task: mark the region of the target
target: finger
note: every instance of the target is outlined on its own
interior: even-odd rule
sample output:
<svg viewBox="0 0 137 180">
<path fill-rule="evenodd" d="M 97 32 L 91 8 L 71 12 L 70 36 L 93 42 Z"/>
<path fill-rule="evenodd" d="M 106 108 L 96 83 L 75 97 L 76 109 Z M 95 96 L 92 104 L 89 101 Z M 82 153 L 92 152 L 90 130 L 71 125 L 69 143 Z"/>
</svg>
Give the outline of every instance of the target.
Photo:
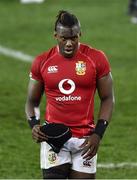
<svg viewBox="0 0 137 180">
<path fill-rule="evenodd" d="M 94 157 L 97 153 L 98 148 L 96 146 L 92 152 L 92 157 Z"/>
<path fill-rule="evenodd" d="M 85 159 L 92 155 L 93 149 L 94 151 L 94 146 L 90 146 L 92 147 L 89 147 L 88 151 L 84 154 L 83 159 Z"/>
<path fill-rule="evenodd" d="M 89 146 L 85 146 L 84 150 L 83 148 L 82 156 L 84 156 L 89 150 Z"/>
<path fill-rule="evenodd" d="M 43 133 L 40 129 L 41 126 L 39 125 L 37 125 L 33 127 L 32 131 L 32 135 L 33 139 L 34 139 L 39 142 L 46 141 L 48 140 L 47 135 L 46 137 L 45 133 Z"/>
<path fill-rule="evenodd" d="M 94 147 L 93 151 L 92 151 L 90 155 L 89 153 L 89 156 L 85 159 L 88 160 L 89 160 L 94 157 L 97 153 L 97 147 Z"/>
<path fill-rule="evenodd" d="M 40 143 L 44 141 L 41 139 L 39 139 L 35 142 Z"/>
<path fill-rule="evenodd" d="M 48 138 L 38 133 L 38 139 L 47 140 L 48 140 Z"/>
<path fill-rule="evenodd" d="M 43 138 L 47 136 L 38 129 L 34 129 L 33 132 L 33 134 L 37 134 L 43 137 Z"/>
<path fill-rule="evenodd" d="M 32 137 L 34 140 L 38 140 L 38 136 L 35 132 L 34 134 L 33 132 Z"/>
<path fill-rule="evenodd" d="M 46 137 L 46 134 L 39 130 L 38 133 L 42 136 Z"/>
<path fill-rule="evenodd" d="M 96 155 L 97 151 L 95 148 L 94 150 L 90 156 L 86 158 L 86 160 L 90 160 L 92 158 Z"/>
<path fill-rule="evenodd" d="M 32 130 L 32 134 L 37 134 L 39 132 L 39 128 L 38 127 L 34 127 Z"/>
<path fill-rule="evenodd" d="M 38 134 L 44 138 L 45 137 L 47 136 L 42 132 L 40 131 L 40 127 L 38 126 L 34 127 L 32 130 L 32 134 L 36 136 L 38 135 Z"/>
<path fill-rule="evenodd" d="M 33 129 L 32 132 L 32 137 L 34 137 L 36 139 L 41 138 L 43 138 L 46 137 L 39 134 L 39 130 L 37 129 Z"/>
<path fill-rule="evenodd" d="M 38 133 L 34 132 L 32 134 L 33 139 L 37 139 L 38 137 Z"/>
<path fill-rule="evenodd" d="M 86 146 L 88 142 L 87 138 L 79 147 L 80 148 L 82 148 Z"/>
<path fill-rule="evenodd" d="M 37 140 L 40 140 L 44 141 L 48 140 L 48 138 L 44 136 L 39 134 L 40 133 L 33 133 L 33 138 Z"/>
</svg>

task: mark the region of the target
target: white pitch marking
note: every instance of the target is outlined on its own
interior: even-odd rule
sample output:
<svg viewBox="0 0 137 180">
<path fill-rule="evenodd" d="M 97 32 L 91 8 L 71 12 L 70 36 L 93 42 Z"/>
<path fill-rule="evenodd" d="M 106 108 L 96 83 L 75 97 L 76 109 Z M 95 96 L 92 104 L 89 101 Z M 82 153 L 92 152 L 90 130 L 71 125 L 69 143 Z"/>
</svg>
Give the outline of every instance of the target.
<svg viewBox="0 0 137 180">
<path fill-rule="evenodd" d="M 3 46 L 0 45 L 0 54 L 2 54 L 6 56 L 15 58 L 19 60 L 29 62 L 33 62 L 31 61 L 35 58 L 31 56 L 23 53 L 24 52 L 14 50 L 14 49 L 7 48 Z"/>
<path fill-rule="evenodd" d="M 131 168 L 137 168 L 137 163 L 136 162 L 132 163 L 134 162 L 124 162 L 120 163 L 99 163 L 97 166 L 97 168 L 111 169 L 120 168 L 128 168 L 126 167 Z"/>
</svg>

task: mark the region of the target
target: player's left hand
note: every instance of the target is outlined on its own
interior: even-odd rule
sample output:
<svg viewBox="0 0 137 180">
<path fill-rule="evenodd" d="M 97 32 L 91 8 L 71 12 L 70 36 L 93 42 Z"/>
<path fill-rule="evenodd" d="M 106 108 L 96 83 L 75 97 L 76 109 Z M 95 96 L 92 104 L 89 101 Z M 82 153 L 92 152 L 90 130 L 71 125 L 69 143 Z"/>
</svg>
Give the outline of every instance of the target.
<svg viewBox="0 0 137 180">
<path fill-rule="evenodd" d="M 99 136 L 98 135 L 94 133 L 95 134 L 90 135 L 92 136 L 87 137 L 83 144 L 79 147 L 82 148 L 83 148 L 83 152 L 82 155 L 84 159 L 89 160 L 95 156 L 99 147 L 100 143 L 100 139 L 101 140 Z"/>
</svg>

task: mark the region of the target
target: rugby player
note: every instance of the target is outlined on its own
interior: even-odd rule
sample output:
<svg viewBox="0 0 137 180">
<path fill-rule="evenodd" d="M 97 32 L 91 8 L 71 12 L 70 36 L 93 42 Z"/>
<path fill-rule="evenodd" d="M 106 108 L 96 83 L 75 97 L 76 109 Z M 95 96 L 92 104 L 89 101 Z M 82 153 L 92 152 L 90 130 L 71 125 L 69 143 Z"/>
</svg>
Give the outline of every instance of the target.
<svg viewBox="0 0 137 180">
<path fill-rule="evenodd" d="M 67 178 L 72 179 L 95 179 L 96 174 L 97 154 L 98 149 L 104 133 L 110 121 L 112 113 L 114 101 L 113 85 L 110 65 L 105 54 L 101 51 L 87 45 L 79 42 L 81 34 L 81 27 L 80 22 L 76 16 L 67 11 L 59 11 L 55 24 L 54 36 L 57 41 L 57 45 L 46 52 L 36 57 L 32 64 L 30 72 L 30 79 L 26 104 L 26 113 L 29 124 L 32 129 L 32 136 L 34 140 L 41 143 L 41 167 L 44 179 L 63 179 Z M 54 152 L 51 147 L 47 142 L 47 136 L 41 130 L 41 126 L 39 117 L 37 114 L 43 93 L 46 95 L 46 100 L 45 119 L 46 123 L 61 123 L 69 127 L 72 133 L 72 137 L 64 144 L 59 153 Z M 98 115 L 98 119 L 94 122 L 94 98 L 96 90 L 98 92 L 100 100 L 100 106 Z"/>
</svg>

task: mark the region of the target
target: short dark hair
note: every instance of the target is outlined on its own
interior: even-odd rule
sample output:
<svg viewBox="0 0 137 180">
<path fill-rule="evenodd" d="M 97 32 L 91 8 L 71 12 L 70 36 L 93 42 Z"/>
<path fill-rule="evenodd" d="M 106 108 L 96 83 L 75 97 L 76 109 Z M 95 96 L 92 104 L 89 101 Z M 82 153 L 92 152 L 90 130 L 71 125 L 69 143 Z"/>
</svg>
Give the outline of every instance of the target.
<svg viewBox="0 0 137 180">
<path fill-rule="evenodd" d="M 57 16 L 56 15 L 57 18 L 55 23 L 55 27 L 54 30 L 57 31 L 57 27 L 59 23 L 60 24 L 67 27 L 71 27 L 70 28 L 75 25 L 79 25 L 80 27 L 80 22 L 79 21 L 75 15 L 68 12 L 69 11 L 60 10 Z"/>
</svg>

